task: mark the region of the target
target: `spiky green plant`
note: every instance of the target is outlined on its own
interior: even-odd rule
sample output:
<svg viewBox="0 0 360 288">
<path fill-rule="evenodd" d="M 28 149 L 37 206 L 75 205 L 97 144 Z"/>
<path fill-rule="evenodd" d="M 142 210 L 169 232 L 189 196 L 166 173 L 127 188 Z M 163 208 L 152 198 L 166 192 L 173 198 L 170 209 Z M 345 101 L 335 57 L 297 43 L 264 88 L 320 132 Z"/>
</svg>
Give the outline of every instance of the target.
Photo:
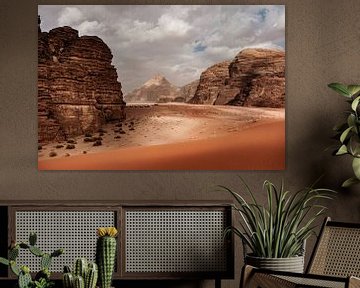
<svg viewBox="0 0 360 288">
<path fill-rule="evenodd" d="M 88 288 L 95 288 L 96 286 L 97 281 L 98 277 L 98 267 L 96 263 L 89 263 L 87 273 L 86 271 L 85 282 L 85 287 Z"/>
<path fill-rule="evenodd" d="M 45 288 L 52 287 L 53 283 L 50 279 L 50 272 L 49 270 L 53 257 L 57 257 L 64 253 L 63 249 L 58 249 L 51 253 L 52 254 L 45 253 L 39 248 L 36 245 L 37 239 L 37 235 L 34 233 L 30 233 L 29 239 L 29 243 L 22 242 L 18 243 L 12 242 L 8 252 L 8 259 L 0 257 L 0 263 L 5 265 L 10 266 L 11 271 L 18 277 L 18 288 Z M 30 274 L 30 270 L 28 266 L 19 266 L 16 262 L 16 260 L 19 255 L 19 250 L 22 249 L 27 250 L 35 256 L 42 258 L 40 262 L 41 269 L 35 276 L 33 281 Z"/>
<path fill-rule="evenodd" d="M 324 214 L 326 207 L 318 204 L 318 200 L 325 199 L 332 199 L 331 195 L 335 192 L 328 189 L 322 189 L 306 188 L 294 193 L 290 193 L 290 191 L 285 191 L 283 182 L 279 190 L 276 186 L 266 179 L 263 186 L 267 194 L 267 205 L 263 207 L 256 199 L 254 194 L 246 183 L 241 179 L 244 185 L 246 193 L 250 196 L 251 201 L 246 201 L 244 197 L 230 189 L 224 186 L 219 186 L 224 190 L 230 193 L 237 202 L 232 206 L 240 215 L 239 227 L 229 227 L 225 230 L 225 234 L 232 232 L 241 238 L 244 244 L 248 246 L 251 251 L 253 256 L 269 258 L 286 258 L 301 255 L 304 242 L 313 233 L 316 226 L 314 223 L 318 217 Z"/>
<path fill-rule="evenodd" d="M 99 284 L 100 288 L 110 288 L 111 286 L 112 276 L 114 269 L 116 254 L 116 237 L 118 232 L 115 227 L 102 227 L 97 229 L 97 234 L 99 237 L 97 240 L 96 255 L 96 259 L 99 270 Z"/>
<path fill-rule="evenodd" d="M 88 263 L 87 258 L 77 258 L 74 264 L 74 270 L 72 274 L 71 270 L 69 266 L 64 266 L 64 270 L 62 280 L 63 278 L 63 288 L 74 288 L 78 286 L 84 286 L 84 288 L 95 288 L 97 283 L 98 275 L 98 269 L 97 264 L 92 262 Z"/>
<path fill-rule="evenodd" d="M 84 280 L 85 278 L 86 272 L 88 268 L 88 262 L 86 258 L 77 258 L 74 265 L 74 272 L 75 276 L 81 276 Z"/>
<path fill-rule="evenodd" d="M 334 127 L 334 131 L 338 134 L 336 136 L 339 140 L 339 145 L 333 155 L 339 156 L 344 155 L 349 155 L 353 158 L 352 161 L 352 168 L 354 173 L 354 177 L 352 177 L 343 182 L 342 187 L 348 187 L 352 185 L 360 183 L 360 109 L 359 105 L 360 99 L 360 85 L 346 85 L 339 83 L 332 83 L 327 86 L 339 94 L 347 98 L 347 101 L 350 105 L 350 109 L 346 113 L 346 122 L 340 124 Z"/>
<path fill-rule="evenodd" d="M 76 288 L 85 288 L 85 285 L 83 277 L 79 275 L 76 275 L 74 278 L 74 282 L 73 287 Z"/>
</svg>

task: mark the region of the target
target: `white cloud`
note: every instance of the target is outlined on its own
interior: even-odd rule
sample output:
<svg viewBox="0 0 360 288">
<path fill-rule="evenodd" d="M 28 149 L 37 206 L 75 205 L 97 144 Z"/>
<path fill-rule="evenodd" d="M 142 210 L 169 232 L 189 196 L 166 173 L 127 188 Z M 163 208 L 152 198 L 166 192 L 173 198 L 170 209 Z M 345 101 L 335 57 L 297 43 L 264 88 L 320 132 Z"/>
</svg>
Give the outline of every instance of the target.
<svg viewBox="0 0 360 288">
<path fill-rule="evenodd" d="M 163 14 L 165 15 L 161 15 L 158 21 L 159 29 L 165 33 L 166 35 L 174 37 L 179 36 L 184 36 L 191 28 L 191 26 L 186 22 L 169 14 Z"/>
<path fill-rule="evenodd" d="M 81 36 L 82 35 L 96 35 L 101 34 L 105 29 L 105 25 L 102 23 L 97 22 L 99 21 L 85 21 L 80 24 L 75 26 L 74 28 L 78 30 Z"/>
<path fill-rule="evenodd" d="M 284 48 L 285 42 L 285 7 L 281 5 L 184 5 L 120 5 L 66 6 L 40 5 L 39 10 L 40 15 L 44 14 L 42 25 L 49 29 L 57 26 L 68 25 L 78 29 L 81 35 L 95 35 L 101 38 L 108 44 L 114 56 L 113 63 L 117 69 L 124 92 L 128 92 L 140 85 L 156 73 L 162 73 L 176 85 L 183 85 L 199 77 L 201 72 L 209 66 L 218 62 L 231 59 L 244 48 L 251 47 Z"/>
<path fill-rule="evenodd" d="M 66 7 L 64 8 L 63 8 L 57 21 L 59 26 L 70 26 L 76 24 L 77 24 L 84 19 L 85 19 L 85 16 L 84 15 L 79 8 L 75 7 Z"/>
</svg>

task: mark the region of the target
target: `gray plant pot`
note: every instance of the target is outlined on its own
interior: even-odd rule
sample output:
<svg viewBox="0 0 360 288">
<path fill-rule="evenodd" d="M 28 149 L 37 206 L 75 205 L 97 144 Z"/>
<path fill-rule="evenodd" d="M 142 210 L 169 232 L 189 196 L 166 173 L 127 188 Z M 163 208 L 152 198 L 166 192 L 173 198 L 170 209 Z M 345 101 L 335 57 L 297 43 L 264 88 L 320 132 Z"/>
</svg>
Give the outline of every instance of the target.
<svg viewBox="0 0 360 288">
<path fill-rule="evenodd" d="M 245 259 L 245 263 L 252 266 L 259 268 L 267 269 L 271 270 L 280 271 L 294 272 L 303 273 L 304 271 L 304 256 L 298 256 L 286 258 L 269 258 L 255 257 L 250 255 L 246 255 Z"/>
</svg>

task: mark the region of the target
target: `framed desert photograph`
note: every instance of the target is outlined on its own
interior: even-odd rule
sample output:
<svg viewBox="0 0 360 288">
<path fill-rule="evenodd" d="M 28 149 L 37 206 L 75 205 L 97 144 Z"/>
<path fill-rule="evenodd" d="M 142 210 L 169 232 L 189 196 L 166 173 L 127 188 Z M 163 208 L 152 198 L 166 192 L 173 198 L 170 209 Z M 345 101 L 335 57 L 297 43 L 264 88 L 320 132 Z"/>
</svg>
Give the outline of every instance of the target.
<svg viewBox="0 0 360 288">
<path fill-rule="evenodd" d="M 39 5 L 38 10 L 38 170 L 285 170 L 285 5 L 77 5 Z"/>
</svg>

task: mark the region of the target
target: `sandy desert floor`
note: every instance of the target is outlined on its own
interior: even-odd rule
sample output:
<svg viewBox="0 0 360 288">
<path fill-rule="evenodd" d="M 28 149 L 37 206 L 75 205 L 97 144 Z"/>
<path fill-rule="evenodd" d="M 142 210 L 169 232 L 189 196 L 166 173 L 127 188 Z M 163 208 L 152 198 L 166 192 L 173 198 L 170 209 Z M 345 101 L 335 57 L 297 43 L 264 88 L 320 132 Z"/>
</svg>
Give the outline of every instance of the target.
<svg viewBox="0 0 360 288">
<path fill-rule="evenodd" d="M 165 170 L 280 170 L 285 168 L 285 109 L 256 108 L 244 107 L 177 104 L 137 105 L 129 105 L 126 109 L 127 119 L 121 123 L 113 123 L 103 126 L 102 145 L 94 147 L 92 142 L 84 142 L 84 136 L 74 138 L 75 143 L 75 149 L 65 149 L 67 142 L 46 144 L 38 153 L 39 159 L 38 165 L 40 170 L 146 170 L 150 169 Z M 56 157 L 49 157 L 51 152 L 56 152 Z M 92 135 L 98 137 L 99 133 Z"/>
</svg>

